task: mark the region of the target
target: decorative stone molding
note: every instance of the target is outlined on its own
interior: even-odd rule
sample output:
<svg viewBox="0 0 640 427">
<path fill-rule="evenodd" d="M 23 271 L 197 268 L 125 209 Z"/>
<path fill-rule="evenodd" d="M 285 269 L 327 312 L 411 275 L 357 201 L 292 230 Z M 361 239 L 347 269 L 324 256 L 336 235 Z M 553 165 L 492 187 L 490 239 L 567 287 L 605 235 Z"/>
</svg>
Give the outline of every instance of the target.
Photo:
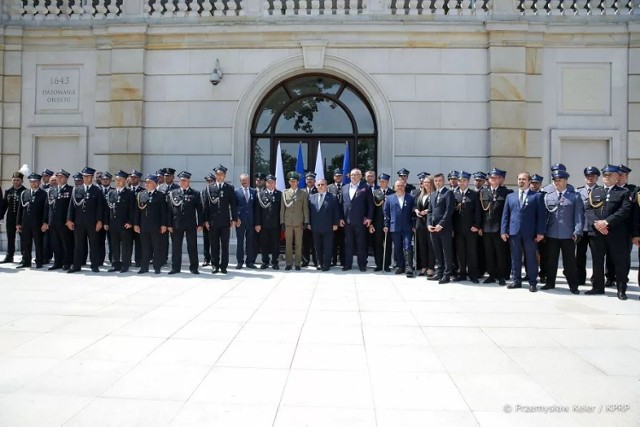
<svg viewBox="0 0 640 427">
<path fill-rule="evenodd" d="M 324 61 L 327 42 L 325 41 L 301 41 L 300 43 L 303 52 L 304 66 L 305 69 L 322 69 L 324 65 Z"/>
</svg>

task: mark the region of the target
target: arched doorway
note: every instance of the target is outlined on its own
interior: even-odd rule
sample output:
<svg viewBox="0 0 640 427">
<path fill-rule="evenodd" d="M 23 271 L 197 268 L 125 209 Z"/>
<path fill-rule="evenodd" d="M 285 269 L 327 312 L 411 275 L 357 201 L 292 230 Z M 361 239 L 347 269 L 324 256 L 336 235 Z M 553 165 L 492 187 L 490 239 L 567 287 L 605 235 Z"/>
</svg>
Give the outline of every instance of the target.
<svg viewBox="0 0 640 427">
<path fill-rule="evenodd" d="M 250 165 L 251 175 L 258 172 L 271 173 L 275 171 L 277 144 L 281 143 L 283 162 L 285 173 L 295 169 L 298 147 L 301 142 L 305 169 L 314 171 L 315 167 L 318 143 L 322 143 L 323 164 L 325 176 L 330 179 L 333 169 L 342 166 L 345 149 L 345 143 L 349 143 L 351 166 L 365 170 L 377 168 L 377 136 L 376 121 L 370 105 L 356 88 L 345 81 L 335 77 L 322 74 L 312 74 L 293 77 L 281 83 L 270 91 L 257 108 L 251 127 L 251 142 Z"/>
</svg>

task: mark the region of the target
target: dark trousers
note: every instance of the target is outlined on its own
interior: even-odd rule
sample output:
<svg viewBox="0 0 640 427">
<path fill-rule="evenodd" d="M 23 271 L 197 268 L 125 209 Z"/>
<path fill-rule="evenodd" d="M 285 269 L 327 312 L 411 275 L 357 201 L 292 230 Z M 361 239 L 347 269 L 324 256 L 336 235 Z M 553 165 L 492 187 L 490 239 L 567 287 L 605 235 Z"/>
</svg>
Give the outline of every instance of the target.
<svg viewBox="0 0 640 427">
<path fill-rule="evenodd" d="M 344 228 L 345 236 L 345 260 L 343 265 L 348 269 L 352 268 L 354 253 L 357 257 L 358 268 L 366 268 L 367 262 L 367 241 L 368 229 L 362 224 L 353 225 L 348 223 Z"/>
<path fill-rule="evenodd" d="M 253 236 L 253 246 L 252 244 L 253 252 L 253 256 L 251 260 L 251 263 L 255 263 L 258 254 L 261 254 L 261 249 L 260 234 L 256 231 L 254 226 L 251 232 Z M 247 263 L 249 263 L 249 260 L 247 260 Z"/>
<path fill-rule="evenodd" d="M 540 264 L 539 265 L 539 274 L 538 272 L 540 278 L 545 278 L 549 275 L 550 269 L 548 263 L 549 256 L 548 255 L 547 240 L 545 239 L 537 243 L 537 247 L 539 255 Z"/>
<path fill-rule="evenodd" d="M 626 237 L 625 233 L 611 233 L 611 230 L 609 235 L 605 236 L 598 234 L 591 236 L 593 244 L 592 258 L 593 268 L 593 289 L 599 291 L 604 291 L 605 269 L 605 256 L 609 253 L 614 264 L 612 270 L 615 274 L 613 280 L 621 279 L 620 283 L 624 283 L 623 278 L 626 266 L 626 261 L 621 258 L 627 255 L 628 251 Z"/>
<path fill-rule="evenodd" d="M 256 257 L 254 250 L 253 238 L 254 236 L 254 225 L 242 222 L 241 226 L 236 228 L 237 243 L 236 254 L 237 263 L 241 264 L 245 262 L 245 256 L 246 258 L 246 264 L 254 264 Z"/>
<path fill-rule="evenodd" d="M 23 251 L 22 264 L 25 265 L 31 265 L 32 259 L 32 249 L 35 245 L 35 259 L 36 265 L 40 266 L 43 264 L 44 256 L 44 234 L 39 227 L 23 227 L 21 235 Z"/>
<path fill-rule="evenodd" d="M 382 228 L 376 228 L 374 235 L 374 256 L 375 260 L 376 268 L 389 268 L 391 264 L 392 238 L 389 234 L 391 233 L 385 233 Z M 385 246 L 385 234 L 386 236 L 386 249 Z M 383 256 L 384 258 L 384 264 L 383 261 Z"/>
<path fill-rule="evenodd" d="M 487 271 L 490 276 L 499 280 L 501 279 L 505 279 L 508 277 L 504 273 L 509 267 L 506 262 L 508 251 L 507 252 L 508 244 L 501 239 L 500 233 L 494 232 L 484 233 L 483 238 L 485 249 L 486 263 Z"/>
<path fill-rule="evenodd" d="M 315 252 L 315 256 L 321 267 L 326 268 L 331 267 L 334 232 L 331 229 L 330 231 L 320 232 L 313 232 L 312 235 L 314 243 Z"/>
<path fill-rule="evenodd" d="M 74 230 L 74 260 L 73 264 L 74 269 L 80 269 L 82 265 L 86 262 L 87 253 L 86 252 L 87 239 L 89 243 L 88 253 L 92 269 L 99 267 L 99 254 L 98 249 L 99 245 L 98 236 L 95 223 L 88 223 L 80 224 L 76 223 Z"/>
<path fill-rule="evenodd" d="M 547 257 L 546 264 L 547 268 L 546 284 L 550 286 L 555 286 L 560 252 L 562 252 L 564 271 L 570 289 L 578 289 L 578 275 L 575 251 L 575 242 L 571 239 L 565 239 L 545 238 L 546 242 L 546 251 Z"/>
<path fill-rule="evenodd" d="M 311 262 L 317 266 L 318 264 L 318 260 L 316 256 L 316 250 L 314 249 L 315 239 L 312 231 L 308 229 L 303 229 L 302 250 L 302 261 L 304 264 L 308 264 Z"/>
<path fill-rule="evenodd" d="M 117 269 L 128 269 L 131 263 L 133 244 L 133 229 L 118 229 L 110 228 L 109 232 L 111 243 L 112 266 Z"/>
<path fill-rule="evenodd" d="M 103 228 L 97 233 L 98 239 L 99 265 L 103 265 L 106 257 L 107 252 L 105 246 L 105 245 L 107 241 L 107 237 L 109 233 Z"/>
<path fill-rule="evenodd" d="M 516 235 L 510 235 L 508 240 L 511 250 L 511 275 L 515 281 L 521 282 L 522 278 L 522 258 L 524 253 L 525 263 L 526 279 L 530 285 L 537 284 L 538 268 L 536 257 L 536 249 L 535 236 L 523 235 L 521 232 Z"/>
<path fill-rule="evenodd" d="M 204 261 L 207 262 L 211 262 L 211 249 L 209 235 L 209 231 L 205 228 L 203 228 L 203 247 Z"/>
<path fill-rule="evenodd" d="M 485 248 L 484 241 L 484 237 L 477 234 L 476 243 L 477 241 L 477 248 L 478 270 L 478 277 L 482 277 L 487 270 L 486 263 Z"/>
<path fill-rule="evenodd" d="M 576 248 L 576 253 L 577 275 L 578 285 L 586 284 L 586 269 L 587 253 L 587 249 L 590 248 L 593 258 L 593 253 L 594 247 L 593 238 L 585 232 L 581 240 L 577 243 Z"/>
<path fill-rule="evenodd" d="M 52 239 L 49 231 L 47 231 L 43 233 L 43 260 L 47 262 L 49 262 L 53 257 L 53 248 Z"/>
<path fill-rule="evenodd" d="M 605 275 L 606 279 L 607 279 L 626 284 L 630 280 L 628 278 L 631 266 L 631 253 L 633 248 L 633 244 L 631 242 L 631 236 L 627 235 L 625 240 L 626 244 L 622 243 L 621 242 L 621 246 L 625 246 L 627 249 L 627 254 L 623 256 L 623 260 L 616 260 L 624 263 L 624 268 L 623 272 L 619 276 L 615 269 L 613 255 L 610 251 L 607 251 L 606 260 L 606 264 Z"/>
<path fill-rule="evenodd" d="M 416 230 L 416 269 L 419 270 L 426 269 L 433 270 L 435 267 L 435 259 L 430 234 L 426 226 L 419 226 Z"/>
<path fill-rule="evenodd" d="M 16 246 L 15 241 L 16 243 L 16 224 L 13 222 L 7 222 L 6 225 L 7 240 L 8 238 L 7 247 L 6 258 L 12 259 L 14 257 Z M 23 252 L 23 249 L 21 245 L 21 252 Z"/>
<path fill-rule="evenodd" d="M 140 232 L 142 248 L 142 255 L 140 267 L 141 271 L 148 271 L 152 259 L 154 271 L 159 272 L 166 257 L 164 253 L 164 246 L 165 236 L 159 231 L 145 232 L 146 231 Z"/>
<path fill-rule="evenodd" d="M 171 233 L 166 233 L 162 235 L 162 248 L 164 256 L 162 260 L 162 265 L 167 264 L 170 245 Z"/>
<path fill-rule="evenodd" d="M 70 266 L 73 262 L 73 232 L 70 230 L 63 224 L 50 224 L 49 233 L 51 240 L 52 247 L 54 255 L 54 266 Z"/>
<path fill-rule="evenodd" d="M 209 230 L 209 235 L 211 248 L 212 262 L 212 266 L 226 269 L 228 265 L 229 253 L 230 227 L 228 225 L 220 227 L 216 227 L 212 226 Z"/>
<path fill-rule="evenodd" d="M 434 232 L 430 233 L 435 257 L 437 265 L 437 277 L 450 276 L 453 270 L 453 240 L 450 229 L 445 228 L 439 232 Z"/>
<path fill-rule="evenodd" d="M 265 265 L 278 265 L 279 251 L 280 228 L 262 228 L 259 234 L 260 238 L 260 244 L 262 252 L 262 263 Z"/>
<path fill-rule="evenodd" d="M 456 251 L 460 276 L 467 276 L 471 279 L 478 279 L 479 277 L 477 248 L 478 246 L 477 242 L 478 234 L 471 231 L 460 231 L 455 233 Z"/>
<path fill-rule="evenodd" d="M 182 247 L 184 238 L 186 234 L 187 251 L 189 258 L 189 265 L 190 271 L 197 270 L 198 268 L 197 237 L 197 228 L 192 228 L 186 229 L 178 228 L 173 231 L 171 239 L 172 243 L 172 271 L 180 271 L 182 262 Z"/>
<path fill-rule="evenodd" d="M 344 265 L 345 261 L 345 236 L 343 227 L 339 227 L 334 233 L 333 248 L 332 265 L 336 265 L 340 262 L 340 265 Z"/>
<path fill-rule="evenodd" d="M 134 261 L 137 268 L 140 264 L 142 255 L 141 242 L 140 234 L 135 232 L 134 231 L 132 240 L 134 249 L 133 251 L 134 255 Z"/>
<path fill-rule="evenodd" d="M 405 251 L 413 251 L 412 243 L 413 233 L 409 231 L 407 232 L 391 232 L 391 237 L 393 241 L 394 252 L 394 256 L 397 262 L 397 266 L 401 269 L 405 269 L 407 264 L 411 265 L 413 264 L 412 260 L 405 259 Z"/>
</svg>

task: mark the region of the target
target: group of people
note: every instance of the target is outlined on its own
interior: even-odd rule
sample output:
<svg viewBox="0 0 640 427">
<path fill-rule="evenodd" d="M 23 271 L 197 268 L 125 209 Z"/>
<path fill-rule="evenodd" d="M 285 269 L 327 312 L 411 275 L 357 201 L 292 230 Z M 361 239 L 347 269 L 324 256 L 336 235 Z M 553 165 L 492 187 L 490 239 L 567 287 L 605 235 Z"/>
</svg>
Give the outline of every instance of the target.
<svg viewBox="0 0 640 427">
<path fill-rule="evenodd" d="M 590 247 L 593 264 L 592 289 L 585 294 L 604 294 L 606 286 L 616 286 L 618 299 L 626 299 L 632 244 L 640 245 L 640 195 L 635 186 L 628 183 L 629 167 L 608 165 L 600 170 L 592 165 L 584 169 L 584 185 L 574 189 L 564 165 L 558 163 L 551 168 L 552 183 L 542 188 L 543 177 L 522 172 L 518 176 L 516 192 L 504 186 L 506 172 L 495 167 L 489 173 L 452 171 L 448 175 L 420 172 L 418 188 L 408 183 L 409 170 L 400 169 L 394 182 L 389 174 L 351 170 L 348 183 L 343 184 L 343 170 L 335 169 L 331 183 L 309 171 L 304 177 L 294 171 L 287 175 L 289 187 L 283 191 L 276 189 L 276 176 L 255 173 L 253 187 L 249 175 L 241 174 L 237 188 L 226 180 L 227 169 L 220 164 L 205 178 L 207 185 L 201 190 L 192 189 L 190 172 L 180 172 L 175 183 L 175 169 L 165 168 L 144 177 L 138 170 L 99 173 L 88 166 L 73 177 L 75 186 L 68 184 L 69 171 L 30 173 L 28 189 L 23 186 L 23 173 L 13 173 L 12 187 L 5 192 L 0 209 L 7 228 L 8 246 L 4 263 L 14 262 L 16 232 L 20 233 L 22 258 L 17 268 L 31 267 L 35 245 L 35 269 L 54 261 L 48 269 L 78 272 L 88 259 L 91 270 L 97 273 L 108 257 L 111 265 L 109 272 L 127 272 L 134 263 L 140 275 L 152 268 L 157 275 L 170 258 L 171 274 L 180 273 L 185 237 L 191 274 L 199 274 L 197 233 L 204 233 L 204 266 L 211 265 L 213 273 L 227 274 L 231 228 L 237 235 L 236 268 L 279 269 L 280 241 L 285 236 L 285 271 L 313 265 L 324 272 L 339 264 L 344 272 L 352 269 L 355 256 L 359 271 L 366 271 L 370 249 L 373 253 L 376 272 L 392 270 L 408 277 L 423 276 L 443 284 L 452 281 L 464 281 L 494 283 L 513 289 L 527 284 L 531 292 L 536 292 L 539 280 L 543 290 L 555 289 L 560 252 L 570 293 L 579 294 L 578 286 L 586 284 L 586 253 Z M 261 254 L 261 266 L 255 263 Z"/>
</svg>

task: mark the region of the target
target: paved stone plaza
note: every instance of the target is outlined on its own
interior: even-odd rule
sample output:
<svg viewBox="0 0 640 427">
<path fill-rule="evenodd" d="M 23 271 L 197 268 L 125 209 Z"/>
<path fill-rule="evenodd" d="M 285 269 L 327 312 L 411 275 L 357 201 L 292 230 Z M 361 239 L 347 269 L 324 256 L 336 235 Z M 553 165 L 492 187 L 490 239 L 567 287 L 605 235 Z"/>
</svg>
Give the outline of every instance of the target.
<svg viewBox="0 0 640 427">
<path fill-rule="evenodd" d="M 619 301 L 610 289 L 605 296 L 572 296 L 566 288 L 533 294 L 526 289 L 508 290 L 495 285 L 443 284 L 385 274 L 334 271 L 320 274 L 310 268 L 301 272 L 233 270 L 226 276 L 180 274 L 176 276 L 94 274 L 87 272 L 71 275 L 36 270 L 18 271 L 10 265 L 0 266 L 0 426 L 164 426 L 340 426 L 533 425 L 640 425 L 640 303 L 635 279 L 626 302 Z"/>
</svg>

